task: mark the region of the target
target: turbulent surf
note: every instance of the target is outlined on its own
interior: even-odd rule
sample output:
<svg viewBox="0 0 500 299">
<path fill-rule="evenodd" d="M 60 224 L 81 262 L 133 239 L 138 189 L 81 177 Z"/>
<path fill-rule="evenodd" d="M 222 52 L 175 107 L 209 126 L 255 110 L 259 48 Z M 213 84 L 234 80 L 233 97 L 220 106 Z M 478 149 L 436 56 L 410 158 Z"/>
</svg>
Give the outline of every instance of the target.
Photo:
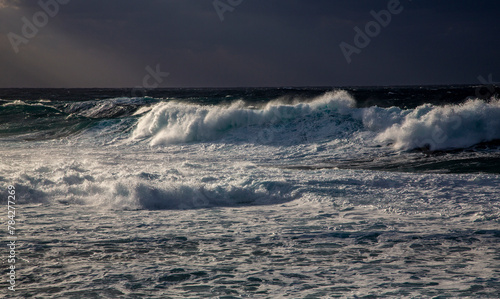
<svg viewBox="0 0 500 299">
<path fill-rule="evenodd" d="M 448 295 L 452 297 L 499 294 L 498 259 L 500 208 L 500 102 L 494 92 L 487 97 L 478 97 L 480 86 L 430 86 L 424 87 L 199 89 L 161 89 L 149 91 L 147 97 L 133 97 L 128 89 L 0 90 L 0 187 L 5 199 L 9 185 L 14 186 L 23 219 L 24 256 L 39 266 L 31 269 L 61 276 L 60 283 L 49 288 L 42 278 L 25 280 L 25 297 L 33 290 L 63 297 L 80 296 L 97 289 L 109 296 L 243 296 L 271 298 L 277 294 L 313 298 L 332 296 L 353 297 L 372 294 L 401 297 Z M 62 284 L 70 278 L 78 282 L 73 290 L 66 289 Z M 110 260 L 124 261 L 110 265 L 112 274 L 100 266 Z M 84 278 L 84 268 L 95 274 L 95 280 Z M 103 277 L 114 276 L 108 283 Z"/>
</svg>

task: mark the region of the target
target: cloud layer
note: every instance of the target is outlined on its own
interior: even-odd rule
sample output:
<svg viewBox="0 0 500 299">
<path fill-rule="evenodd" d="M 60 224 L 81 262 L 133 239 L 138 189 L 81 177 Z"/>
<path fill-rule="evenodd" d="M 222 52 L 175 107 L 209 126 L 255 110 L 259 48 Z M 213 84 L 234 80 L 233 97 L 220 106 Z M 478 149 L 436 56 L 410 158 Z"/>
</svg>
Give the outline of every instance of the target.
<svg viewBox="0 0 500 299">
<path fill-rule="evenodd" d="M 42 4 L 58 3 L 60 7 L 27 43 L 20 43 L 18 55 L 13 49 L 11 32 L 23 38 L 23 26 L 28 22 L 43 24 L 40 12 L 44 11 L 38 1 L 19 0 L 2 0 L 0 6 L 0 87 L 133 87 L 141 84 L 147 66 L 161 65 L 162 70 L 171 74 L 162 86 L 167 87 L 209 86 L 312 86 L 475 83 L 479 75 L 495 74 L 500 65 L 497 53 L 500 43 L 496 36 L 500 28 L 497 17 L 500 5 L 493 1 L 400 1 L 403 11 L 391 20 L 361 53 L 352 55 L 352 61 L 349 65 L 339 47 L 340 42 L 354 43 L 355 27 L 363 29 L 374 18 L 370 12 L 386 9 L 390 1 L 316 1 L 294 0 L 254 1 L 245 0 L 225 13 L 222 22 L 212 1 L 198 0 L 179 1 L 171 0 L 106 0 L 102 1 L 90 0 L 41 0 Z M 219 0 L 228 5 L 239 1 Z"/>
</svg>

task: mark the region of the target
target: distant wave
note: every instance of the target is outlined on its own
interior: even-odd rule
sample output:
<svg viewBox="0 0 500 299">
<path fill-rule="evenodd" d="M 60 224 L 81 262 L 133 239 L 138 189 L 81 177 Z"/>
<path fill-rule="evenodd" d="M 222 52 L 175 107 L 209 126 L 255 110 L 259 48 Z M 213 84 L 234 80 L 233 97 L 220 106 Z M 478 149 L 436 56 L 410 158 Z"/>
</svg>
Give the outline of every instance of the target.
<svg viewBox="0 0 500 299">
<path fill-rule="evenodd" d="M 112 99 L 87 101 L 69 102 L 52 102 L 47 100 L 25 101 L 18 100 L 12 101 L 8 101 L 0 105 L 0 137 L 14 137 L 18 139 L 31 141 L 64 138 L 85 132 L 86 129 L 100 130 L 105 134 L 109 132 L 117 133 L 117 130 L 110 130 L 109 126 L 117 124 L 114 122 L 106 122 L 106 120 L 124 118 L 130 116 L 134 116 L 143 114 L 151 109 L 151 105 L 159 101 L 159 100 L 148 98 L 114 98 Z M 104 120 L 104 124 L 99 122 Z"/>
<path fill-rule="evenodd" d="M 0 137 L 17 138 L 24 140 L 39 140 L 52 139 L 70 136 L 82 131 L 93 123 L 85 118 L 78 115 L 68 114 L 55 107 L 48 105 L 46 101 L 32 103 L 20 101 L 11 101 L 0 106 Z"/>
<path fill-rule="evenodd" d="M 77 135 L 90 142 L 97 136 L 103 139 L 101 144 L 109 144 L 116 140 L 144 143 L 156 146 L 194 142 L 222 141 L 227 142 L 259 142 L 284 146 L 308 143 L 322 143 L 340 139 L 359 145 L 376 145 L 388 146 L 400 151 L 413 149 L 440 150 L 466 148 L 482 143 L 500 139 L 500 101 L 496 99 L 486 100 L 474 99 L 459 103 L 443 105 L 422 104 L 410 109 L 395 106 L 387 108 L 373 106 L 358 109 L 356 101 L 346 90 L 336 90 L 311 98 L 296 97 L 278 98 L 257 102 L 245 97 L 236 101 L 220 101 L 209 104 L 197 103 L 196 99 L 185 100 L 123 97 L 99 100 L 71 102 L 29 101 L 8 101 L 0 105 L 0 137 L 15 138 L 25 140 L 42 140 L 62 138 Z"/>
<path fill-rule="evenodd" d="M 73 113 L 90 118 L 113 118 L 133 115 L 139 108 L 147 104 L 156 102 L 157 101 L 150 98 L 112 98 L 114 99 L 75 102 L 66 104 L 60 109 L 67 113 L 71 114 Z"/>
<path fill-rule="evenodd" d="M 336 112 L 345 113 L 355 106 L 355 100 L 345 91 L 329 92 L 306 103 L 284 104 L 279 101 L 273 101 L 258 109 L 247 107 L 243 101 L 237 101 L 228 106 L 203 106 L 176 102 L 160 103 L 140 119 L 134 132 L 132 138 L 137 139 L 149 138 L 151 145 L 162 145 L 186 142 L 212 140 L 232 129 L 256 125 L 277 124 L 287 121 L 293 121 L 319 112 L 324 113 Z"/>
</svg>

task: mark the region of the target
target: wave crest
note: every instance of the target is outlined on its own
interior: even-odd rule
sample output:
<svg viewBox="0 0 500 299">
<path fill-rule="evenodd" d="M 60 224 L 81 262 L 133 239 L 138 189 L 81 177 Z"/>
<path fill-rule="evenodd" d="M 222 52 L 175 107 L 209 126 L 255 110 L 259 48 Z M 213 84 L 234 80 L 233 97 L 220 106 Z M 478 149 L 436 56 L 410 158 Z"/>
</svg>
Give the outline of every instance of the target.
<svg viewBox="0 0 500 299">
<path fill-rule="evenodd" d="M 275 124 L 305 116 L 319 110 L 333 110 L 342 112 L 355 106 L 355 100 L 345 91 L 336 91 L 327 93 L 308 103 L 284 104 L 277 101 L 271 102 L 259 109 L 246 107 L 244 101 L 237 101 L 228 106 L 204 106 L 175 102 L 161 103 L 157 105 L 148 113 L 140 119 L 133 133 L 132 138 L 137 139 L 149 138 L 151 145 L 163 145 L 183 142 L 213 140 L 222 133 L 232 129 L 256 125 Z"/>
<path fill-rule="evenodd" d="M 500 100 L 492 100 L 488 102 L 482 100 L 476 99 L 470 100 L 460 105 L 449 105 L 437 107 L 429 104 L 423 105 L 409 111 L 404 112 L 402 120 L 391 125 L 377 135 L 376 140 L 380 142 L 391 142 L 396 149 L 401 150 L 405 150 L 417 148 L 425 148 L 431 150 L 466 148 L 484 142 L 500 139 Z"/>
<path fill-rule="evenodd" d="M 62 109 L 65 113 L 72 114 L 77 114 L 84 117 L 91 118 L 115 118 L 133 115 L 139 108 L 153 101 L 152 99 L 148 98 L 112 98 L 114 99 L 99 100 L 68 103 Z"/>
</svg>

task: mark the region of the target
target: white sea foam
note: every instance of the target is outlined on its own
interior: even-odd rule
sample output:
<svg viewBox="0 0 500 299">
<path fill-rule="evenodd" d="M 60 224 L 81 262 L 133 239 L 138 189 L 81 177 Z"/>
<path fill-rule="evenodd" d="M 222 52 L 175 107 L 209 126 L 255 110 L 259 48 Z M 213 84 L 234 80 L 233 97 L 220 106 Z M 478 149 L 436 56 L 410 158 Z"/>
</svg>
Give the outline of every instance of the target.
<svg viewBox="0 0 500 299">
<path fill-rule="evenodd" d="M 377 135 L 377 140 L 381 142 L 393 142 L 396 149 L 409 149 L 426 147 L 432 150 L 460 148 L 465 148 L 480 143 L 500 139 L 500 101 L 494 100 L 487 102 L 480 100 L 470 100 L 463 104 L 459 105 L 434 106 L 427 104 L 408 111 L 401 111 L 399 116 L 404 116 L 400 121 L 398 115 L 392 118 L 396 121 L 391 126 L 391 121 L 382 125 L 382 127 L 388 127 Z M 376 112 L 375 117 L 380 116 Z M 373 121 L 374 116 L 369 119 Z"/>
<path fill-rule="evenodd" d="M 10 169 L 10 180 L 18 191 L 18 203 L 56 202 L 91 205 L 116 209 L 188 209 L 221 206 L 261 205 L 285 203 L 298 198 L 297 188 L 279 176 L 259 177 L 259 172 L 253 164 L 237 162 L 227 165 L 219 161 L 214 164 L 196 160 L 186 161 L 190 153 L 182 154 L 165 162 L 161 153 L 135 147 L 136 153 L 126 153 L 123 148 L 113 148 L 104 152 L 89 148 L 83 153 L 74 147 L 74 153 L 65 158 L 64 152 L 58 151 L 57 159 L 53 158 L 54 149 L 47 151 L 38 148 L 30 151 L 34 161 L 23 161 L 14 154 L 3 153 L 4 156 L 10 156 L 10 161 L 15 161 L 19 169 Z M 198 154 L 199 158 L 212 159 L 217 150 L 210 154 Z M 172 148 L 166 155 L 173 155 L 176 150 Z"/>
<path fill-rule="evenodd" d="M 308 205 L 315 202 L 330 203 L 336 206 L 367 205 L 402 213 L 445 212 L 455 214 L 466 214 L 479 208 L 485 211 L 485 217 L 497 217 L 500 212 L 498 205 L 492 198 L 498 198 L 499 176 L 479 174 L 458 175 L 372 172 L 374 171 L 332 169 L 298 170 L 281 167 L 283 152 L 273 146 L 215 146 L 207 147 L 202 144 L 174 145 L 158 148 L 140 146 L 110 147 L 104 150 L 97 146 L 83 149 L 77 145 L 68 147 L 25 149 L 22 154 L 11 150 L 2 150 L 1 155 L 11 165 L 3 165 L 0 170 L 5 176 L 0 178 L 0 185 L 5 191 L 7 182 L 16 186 L 19 203 L 61 202 L 70 205 L 85 205 L 118 210 L 129 209 L 162 210 L 194 209 L 198 208 L 271 205 L 292 202 L 303 205 Z M 292 159 L 297 153 L 291 152 Z"/>
</svg>

